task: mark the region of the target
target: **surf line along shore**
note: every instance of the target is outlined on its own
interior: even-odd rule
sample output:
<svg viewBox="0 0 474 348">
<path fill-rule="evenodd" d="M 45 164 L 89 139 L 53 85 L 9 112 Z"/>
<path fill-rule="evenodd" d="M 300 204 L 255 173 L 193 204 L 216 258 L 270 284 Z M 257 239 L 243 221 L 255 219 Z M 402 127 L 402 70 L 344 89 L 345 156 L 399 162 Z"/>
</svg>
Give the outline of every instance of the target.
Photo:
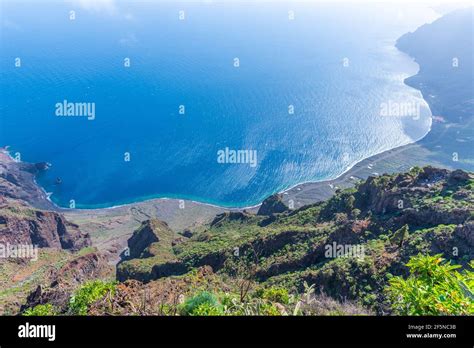
<svg viewBox="0 0 474 348">
<path fill-rule="evenodd" d="M 429 151 L 422 149 L 417 143 L 413 143 L 389 150 L 360 161 L 338 177 L 334 179 L 316 182 L 301 183 L 281 192 L 283 201 L 287 203 L 291 200 L 295 203 L 295 208 L 327 199 L 333 195 L 338 188 L 351 187 L 357 182 L 370 176 L 405 170 L 416 165 L 435 165 L 450 168 L 448 164 L 429 160 Z M 1 193 L 24 199 L 35 208 L 59 211 L 72 211 L 70 209 L 57 206 L 49 199 L 47 193 L 35 182 L 35 177 L 41 170 L 47 170 L 47 163 L 43 162 L 36 164 L 15 161 L 9 154 L 8 147 L 0 148 L 0 174 L 5 181 L 8 176 L 18 184 L 16 186 L 10 182 L 0 185 Z M 216 213 L 224 211 L 257 211 L 261 203 L 246 207 L 227 207 L 191 200 L 175 198 L 153 198 L 151 199 L 105 208 L 85 209 L 71 209 L 80 211 L 110 211 L 141 206 L 156 206 L 160 204 L 169 207 L 174 206 L 176 210 L 183 206 L 200 206 L 205 211 Z"/>
</svg>

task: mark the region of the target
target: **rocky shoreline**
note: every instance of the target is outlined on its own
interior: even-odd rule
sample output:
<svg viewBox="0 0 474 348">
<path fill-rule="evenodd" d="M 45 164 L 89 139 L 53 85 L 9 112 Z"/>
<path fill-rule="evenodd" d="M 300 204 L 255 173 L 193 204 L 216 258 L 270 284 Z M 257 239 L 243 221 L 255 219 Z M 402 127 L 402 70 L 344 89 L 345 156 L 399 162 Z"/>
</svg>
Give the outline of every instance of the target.
<svg viewBox="0 0 474 348">
<path fill-rule="evenodd" d="M 51 210 L 56 211 L 58 209 L 48 198 L 46 193 L 37 184 L 35 180 L 36 175 L 43 170 L 46 170 L 48 166 L 46 162 L 36 163 L 30 163 L 20 162 L 11 157 L 8 151 L 8 147 L 0 148 L 0 194 L 6 197 L 22 200 L 39 209 Z"/>
</svg>

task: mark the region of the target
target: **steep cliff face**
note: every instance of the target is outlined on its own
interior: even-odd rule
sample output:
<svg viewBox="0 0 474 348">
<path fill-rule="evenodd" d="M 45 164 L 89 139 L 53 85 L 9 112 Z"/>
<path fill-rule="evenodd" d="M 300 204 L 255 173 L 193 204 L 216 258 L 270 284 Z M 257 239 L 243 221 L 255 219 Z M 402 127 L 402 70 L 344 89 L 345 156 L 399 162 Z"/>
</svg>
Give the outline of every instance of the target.
<svg viewBox="0 0 474 348">
<path fill-rule="evenodd" d="M 105 278 L 113 274 L 112 266 L 108 265 L 104 256 L 96 252 L 91 252 L 84 255 L 75 257 L 69 261 L 63 266 L 57 270 L 53 269 L 47 276 L 47 278 L 30 293 L 26 299 L 26 302 L 21 306 L 20 311 L 42 304 L 48 303 L 53 305 L 60 310 L 66 310 L 71 295 L 80 285 L 89 280 Z"/>
<path fill-rule="evenodd" d="M 5 197 L 28 202 L 36 208 L 48 210 L 55 210 L 56 208 L 47 198 L 45 192 L 35 183 L 35 178 L 40 172 L 48 169 L 48 163 L 34 163 L 17 162 L 10 157 L 5 149 L 0 148 L 0 194 Z"/>
<path fill-rule="evenodd" d="M 77 225 L 70 222 L 48 201 L 44 193 L 34 182 L 34 177 L 40 171 L 46 169 L 47 164 L 29 164 L 14 161 L 0 150 L 0 244 L 3 252 L 0 261 L 1 281 L 0 314 L 15 314 L 25 308 L 44 303 L 52 303 L 59 308 L 65 307 L 72 291 L 80 285 L 83 281 L 113 275 L 113 270 L 102 255 L 90 247 L 92 243 L 89 234 L 82 232 Z M 21 247 L 32 247 L 37 247 L 34 258 L 12 256 L 11 251 Z"/>
<path fill-rule="evenodd" d="M 56 207 L 47 199 L 46 195 L 36 184 L 34 178 L 40 172 L 49 168 L 46 163 L 33 164 L 14 161 L 4 149 L 0 149 L 0 243 L 21 244 L 35 245 L 41 248 L 46 247 L 59 249 L 78 250 L 91 244 L 90 238 L 88 234 L 81 233 L 78 226 L 67 221 L 61 214 L 56 211 Z"/>
<path fill-rule="evenodd" d="M 56 212 L 39 210 L 32 208 L 25 203 L 21 201 L 5 197 L 0 195 L 0 243 L 36 245 L 41 248 L 46 247 L 60 249 L 77 250 L 91 245 L 91 241 L 89 235 L 83 233 L 79 230 L 78 226 L 69 222 L 60 214 Z"/>
</svg>

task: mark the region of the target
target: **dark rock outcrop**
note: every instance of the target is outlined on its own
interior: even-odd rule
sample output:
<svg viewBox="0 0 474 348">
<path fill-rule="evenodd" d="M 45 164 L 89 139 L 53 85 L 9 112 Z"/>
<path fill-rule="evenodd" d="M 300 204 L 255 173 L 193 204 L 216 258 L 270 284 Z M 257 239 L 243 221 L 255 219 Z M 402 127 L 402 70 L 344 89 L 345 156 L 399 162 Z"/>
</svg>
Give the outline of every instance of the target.
<svg viewBox="0 0 474 348">
<path fill-rule="evenodd" d="M 420 209 L 408 208 L 404 210 L 402 215 L 392 220 L 396 226 L 407 224 L 413 227 L 433 226 L 441 224 L 460 224 L 467 220 L 472 213 L 467 209 L 456 208 L 449 210 L 442 209 L 434 207 L 427 207 Z"/>
<path fill-rule="evenodd" d="M 167 224 L 157 219 L 145 220 L 140 227 L 135 231 L 128 241 L 129 253 L 129 258 L 136 258 L 142 256 L 142 253 L 152 244 L 158 242 L 162 239 L 167 235 L 172 237 L 173 233 L 169 228 Z"/>
<path fill-rule="evenodd" d="M 193 235 L 192 231 L 188 230 L 190 229 L 185 229 L 185 230 L 181 232 L 181 235 L 187 238 L 191 238 Z"/>
<path fill-rule="evenodd" d="M 179 238 L 181 243 L 183 242 L 182 237 L 177 237 L 167 224 L 157 219 L 151 219 L 143 222 L 141 226 L 136 230 L 128 241 L 129 255 L 117 265 L 117 269 L 116 276 L 119 281 L 124 281 L 128 279 L 134 279 L 142 282 L 146 282 L 163 277 L 176 274 L 181 274 L 187 271 L 188 267 L 177 261 L 173 251 L 173 246 L 178 244 Z"/>
<path fill-rule="evenodd" d="M 462 242 L 457 244 L 460 245 L 464 247 L 469 248 L 471 254 L 474 254 L 474 221 L 470 221 L 463 225 L 458 225 L 455 230 L 454 233 L 455 238 L 457 238 Z"/>
<path fill-rule="evenodd" d="M 453 186 L 462 185 L 466 183 L 467 181 L 471 179 L 471 175 L 467 172 L 462 170 L 456 170 L 452 172 L 451 172 L 448 178 L 447 183 L 448 185 Z"/>
<path fill-rule="evenodd" d="M 281 194 L 274 194 L 263 201 L 257 213 L 257 215 L 261 215 L 268 216 L 273 214 L 282 213 L 289 210 L 289 208 L 283 203 L 282 196 Z"/>
<path fill-rule="evenodd" d="M 211 227 L 218 227 L 223 224 L 227 222 L 237 221 L 241 222 L 245 222 L 249 220 L 252 216 L 252 215 L 246 212 L 232 211 L 228 211 L 230 212 L 225 212 L 217 215 L 212 221 L 210 224 Z"/>
</svg>

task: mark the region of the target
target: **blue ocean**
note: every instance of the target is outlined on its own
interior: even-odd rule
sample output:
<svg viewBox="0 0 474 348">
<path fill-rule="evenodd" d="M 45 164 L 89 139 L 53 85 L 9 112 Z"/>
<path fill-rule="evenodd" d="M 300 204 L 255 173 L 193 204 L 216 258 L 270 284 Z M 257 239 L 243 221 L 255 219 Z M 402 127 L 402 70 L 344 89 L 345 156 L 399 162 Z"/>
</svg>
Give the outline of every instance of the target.
<svg viewBox="0 0 474 348">
<path fill-rule="evenodd" d="M 50 2 L 2 0 L 1 4 L 0 119 L 0 146 L 10 146 L 11 154 L 20 154 L 22 161 L 51 163 L 51 168 L 38 177 L 38 182 L 58 205 L 67 207 L 72 199 L 79 208 L 105 207 L 159 197 L 183 198 L 231 207 L 242 207 L 256 204 L 269 195 L 303 182 L 335 178 L 359 161 L 372 155 L 422 138 L 431 128 L 431 113 L 420 92 L 404 84 L 404 79 L 418 72 L 418 64 L 394 47 L 397 38 L 436 18 L 432 10 L 420 7 L 404 10 L 385 4 L 351 5 L 322 3 L 248 2 L 54 1 Z M 79 115 L 81 105 L 93 106 L 94 115 Z M 71 113 L 58 111 L 58 104 L 71 103 Z M 414 115 L 398 112 L 407 105 L 418 109 Z"/>
</svg>

